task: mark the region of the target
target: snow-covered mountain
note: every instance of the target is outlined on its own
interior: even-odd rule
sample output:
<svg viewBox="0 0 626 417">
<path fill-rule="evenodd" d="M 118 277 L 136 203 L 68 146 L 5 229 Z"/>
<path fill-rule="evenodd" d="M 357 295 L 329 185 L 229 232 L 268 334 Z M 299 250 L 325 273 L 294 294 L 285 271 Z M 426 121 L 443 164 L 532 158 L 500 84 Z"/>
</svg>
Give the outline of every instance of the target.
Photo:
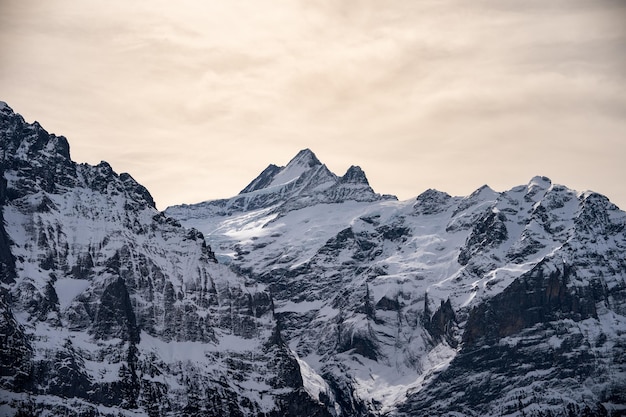
<svg viewBox="0 0 626 417">
<path fill-rule="evenodd" d="M 281 213 L 325 203 L 342 203 L 346 201 L 372 202 L 382 200 L 396 200 L 395 196 L 377 194 L 372 190 L 362 169 L 357 166 L 351 166 L 343 176 L 337 176 L 318 160 L 310 149 L 301 150 L 286 166 L 281 167 L 271 164 L 235 197 L 228 199 L 209 201 L 189 206 L 185 205 L 168 208 L 168 214 L 186 218 L 197 213 L 200 218 L 229 216 L 266 209 L 277 215 Z"/>
<path fill-rule="evenodd" d="M 498 193 L 485 185 L 467 197 L 456 197 L 431 189 L 405 202 L 377 196 L 368 186 L 338 199 L 328 198 L 328 189 L 338 183 L 308 149 L 299 153 L 285 168 L 269 167 L 240 194 L 230 199 L 168 208 L 165 213 L 202 232 L 219 260 L 255 282 L 269 286 L 284 339 L 305 365 L 323 378 L 323 386 L 336 397 L 341 415 L 620 415 L 626 412 L 626 228 L 626 215 L 599 193 L 578 193 L 541 176 L 508 191 Z M 305 187 L 311 177 L 324 186 Z"/>
<path fill-rule="evenodd" d="M 574 416 L 626 416 L 626 214 L 598 193 L 577 192 L 541 177 L 502 193 L 484 186 L 465 198 L 430 189 L 407 202 L 373 192 L 362 170 L 354 165 L 341 177 L 331 172 L 308 150 L 303 150 L 283 168 L 272 164 L 234 198 L 173 207 L 158 213 L 148 191 L 126 174 L 116 174 L 106 162 L 95 166 L 73 163 L 66 138 L 48 134 L 38 123 L 29 124 L 0 101 L 0 416 L 28 415 L 139 416 Z"/>
<path fill-rule="evenodd" d="M 311 397 L 304 387 L 298 359 L 285 344 L 276 322 L 272 299 L 264 284 L 251 282 L 219 264 L 199 231 L 182 228 L 179 223 L 157 211 L 148 191 L 126 174 L 116 174 L 107 163 L 92 166 L 71 161 L 67 139 L 48 134 L 38 123 L 29 124 L 0 101 L 1 199 L 0 246 L 0 415 L 75 416 L 180 416 L 223 415 L 238 416 L 329 415 L 326 409 L 334 406 L 329 396 L 328 406 Z"/>
</svg>

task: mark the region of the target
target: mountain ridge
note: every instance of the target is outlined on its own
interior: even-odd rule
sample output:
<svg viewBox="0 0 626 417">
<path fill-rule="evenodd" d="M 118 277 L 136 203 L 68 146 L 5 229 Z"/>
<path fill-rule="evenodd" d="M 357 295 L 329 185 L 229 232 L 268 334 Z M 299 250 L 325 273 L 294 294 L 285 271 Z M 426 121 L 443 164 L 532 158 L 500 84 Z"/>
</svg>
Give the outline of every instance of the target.
<svg viewBox="0 0 626 417">
<path fill-rule="evenodd" d="M 378 194 L 373 191 L 363 170 L 357 166 L 351 166 L 343 176 L 338 176 L 330 171 L 309 148 L 300 151 L 284 166 L 270 164 L 237 195 L 226 199 L 210 200 L 194 204 L 186 204 L 166 208 L 164 212 L 171 216 L 186 216 L 182 211 L 193 212 L 197 206 L 213 212 L 217 215 L 240 213 L 247 211 L 261 209 L 269 209 L 279 214 L 288 211 L 318 204 L 329 204 L 347 201 L 357 201 L 398 200 L 395 196 Z"/>
<path fill-rule="evenodd" d="M 270 165 L 236 197 L 156 211 L 150 193 L 127 174 L 116 174 L 105 161 L 97 166 L 73 163 L 66 138 L 48 134 L 38 123 L 29 124 L 0 102 L 0 204 L 0 374 L 0 415 L 163 416 L 167 415 L 400 417 L 412 415 L 615 416 L 626 414 L 626 214 L 599 193 L 575 191 L 541 177 L 499 193 L 484 185 L 465 198 L 430 189 L 405 202 L 373 192 L 362 169 L 352 165 L 341 178 L 330 171 L 306 148 L 284 167 Z"/>
<path fill-rule="evenodd" d="M 274 316 L 271 296 L 263 285 L 250 283 L 218 263 L 200 232 L 182 227 L 178 222 L 158 212 L 148 191 L 126 174 L 117 175 L 105 161 L 96 166 L 71 162 L 67 140 L 47 133 L 39 124 L 28 124 L 5 104 L 0 114 L 2 224 L 1 234 L 0 330 L 2 334 L 0 370 L 0 415 L 90 415 L 94 416 L 231 415 L 327 415 L 326 406 L 306 393 L 296 356 L 284 345 Z"/>
<path fill-rule="evenodd" d="M 582 351 L 581 342 L 592 344 L 580 329 L 617 313 L 616 326 L 609 332 L 614 354 L 624 342 L 624 264 L 623 255 L 625 215 L 605 197 L 593 192 L 577 192 L 537 175 L 524 184 L 499 193 L 485 185 L 463 198 L 432 189 L 402 203 L 396 200 L 317 202 L 311 205 L 284 205 L 278 211 L 271 208 L 245 210 L 240 213 L 205 211 L 202 206 L 187 206 L 186 210 L 167 209 L 168 214 L 202 231 L 213 246 L 219 259 L 253 280 L 268 285 L 273 294 L 278 318 L 291 348 L 333 386 L 344 386 L 336 396 L 345 403 L 363 401 L 366 410 L 387 415 L 441 414 L 455 411 L 462 415 L 540 415 L 584 412 L 590 415 L 620 414 L 624 399 L 611 393 L 603 397 L 604 384 L 596 382 L 584 388 L 567 387 L 570 396 L 556 400 L 550 389 L 530 402 L 524 372 L 511 379 L 522 401 L 521 406 L 505 392 L 506 383 L 484 385 L 491 390 L 503 390 L 485 404 L 471 400 L 451 401 L 455 393 L 437 388 L 449 373 L 472 372 L 465 358 L 473 357 L 477 345 L 497 356 L 505 352 L 492 347 L 517 334 L 533 334 L 527 329 L 540 326 L 555 339 L 553 324 L 573 319 L 576 325 L 558 324 L 583 337 L 566 342 Z M 505 313 L 507 304 L 499 304 L 494 312 L 485 306 L 510 292 L 508 303 L 522 303 L 519 308 Z M 587 389 L 610 401 L 579 404 Z M 487 323 L 495 313 L 508 317 L 495 332 Z M 527 298 L 517 287 L 548 294 L 546 298 Z M 603 378 L 589 369 L 582 373 L 572 372 L 593 382 Z M 591 235 L 603 236 L 613 249 L 597 246 Z M 506 357 L 522 366 L 534 366 L 521 363 L 511 350 Z M 612 365 L 624 376 L 624 362 L 619 360 Z M 594 263 L 608 269 L 597 278 Z M 454 385 L 460 393 L 471 376 Z M 545 313 L 532 319 L 533 308 Z M 601 308 L 595 306 L 605 300 L 615 300 Z M 591 355 L 604 356 L 591 347 Z M 621 386 L 620 376 L 611 383 Z M 576 267 L 580 259 L 591 259 Z M 604 311 L 602 318 L 592 311 Z M 544 386 L 559 383 L 543 381 Z M 566 349 L 559 354 L 574 354 Z M 569 367 L 561 362 L 562 372 Z M 436 398 L 437 406 L 428 406 Z"/>
</svg>

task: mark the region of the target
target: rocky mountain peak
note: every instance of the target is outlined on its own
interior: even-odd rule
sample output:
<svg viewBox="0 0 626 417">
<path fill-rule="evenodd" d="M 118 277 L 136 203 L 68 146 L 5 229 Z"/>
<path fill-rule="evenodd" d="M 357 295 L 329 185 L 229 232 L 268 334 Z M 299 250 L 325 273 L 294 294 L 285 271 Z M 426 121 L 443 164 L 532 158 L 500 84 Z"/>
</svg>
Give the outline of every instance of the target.
<svg viewBox="0 0 626 417">
<path fill-rule="evenodd" d="M 256 191 L 265 188 L 270 185 L 274 177 L 282 168 L 271 163 L 267 168 L 262 171 L 261 174 L 257 177 L 238 194 L 244 194 Z"/>
<path fill-rule="evenodd" d="M 446 205 L 452 198 L 449 194 L 433 189 L 428 189 L 418 196 L 413 207 L 416 213 L 425 214 L 435 214 L 443 211 L 446 209 Z"/>
<path fill-rule="evenodd" d="M 221 216 L 267 208 L 277 213 L 281 213 L 321 204 L 341 203 L 346 201 L 369 202 L 381 200 L 396 200 L 396 196 L 376 194 L 372 189 L 363 170 L 357 166 L 352 165 L 341 178 L 329 170 L 327 166 L 321 162 L 309 148 L 301 150 L 286 166 L 269 165 L 236 196 L 228 199 L 209 201 L 197 204 L 170 207 L 166 209 L 168 215 L 184 218 L 202 218 L 209 213 Z"/>
<path fill-rule="evenodd" d="M 11 113 L 13 113 L 13 111 L 7 103 L 3 101 L 0 101 L 0 113 L 6 114 Z"/>
<path fill-rule="evenodd" d="M 535 176 L 529 181 L 528 186 L 529 189 L 537 187 L 543 189 L 548 189 L 552 185 L 552 181 L 548 177 L 544 176 Z"/>
<path fill-rule="evenodd" d="M 4 101 L 0 106 L 0 137 L 5 153 L 4 158 L 23 160 L 26 159 L 30 160 L 37 159 L 47 160 L 51 158 L 62 158 L 64 161 L 54 161 L 57 163 L 70 163 L 70 148 L 66 137 L 50 134 L 37 122 L 30 124 L 26 123 L 24 119 L 20 115 L 15 113 Z"/>
<path fill-rule="evenodd" d="M 358 166 L 352 165 L 347 171 L 341 179 L 341 182 L 345 184 L 360 184 L 369 186 L 369 183 L 365 174 L 363 170 Z"/>
<path fill-rule="evenodd" d="M 0 155 L 4 170 L 13 173 L 12 180 L 6 184 L 12 199 L 19 198 L 38 191 L 57 194 L 69 187 L 85 187 L 102 192 L 115 189 L 119 193 L 129 197 L 128 206 L 139 207 L 145 206 L 155 207 L 154 201 L 147 189 L 139 184 L 128 174 L 117 175 L 109 164 L 103 161 L 99 165 L 92 167 L 85 164 L 77 164 L 71 160 L 69 143 L 65 137 L 48 133 L 38 122 L 27 123 L 21 115 L 16 113 L 4 102 L 0 107 Z M 24 171 L 25 166 L 30 166 L 30 170 Z M 16 175 L 25 171 L 28 175 Z"/>
<path fill-rule="evenodd" d="M 301 150 L 294 158 L 292 158 L 286 166 L 279 166 L 271 164 L 247 186 L 239 194 L 244 194 L 266 189 L 289 185 L 295 182 L 303 176 L 311 176 L 310 171 L 325 167 L 310 149 Z"/>
<path fill-rule="evenodd" d="M 287 164 L 286 168 L 297 166 L 302 166 L 311 168 L 315 166 L 322 165 L 322 164 L 313 152 L 308 148 L 298 151 L 298 154 Z"/>
<path fill-rule="evenodd" d="M 332 175 L 324 165 L 320 162 L 312 151 L 308 149 L 304 149 L 297 154 L 285 167 L 280 168 L 272 178 L 272 180 L 266 188 L 276 187 L 291 186 L 291 184 L 302 184 L 311 182 L 325 181 L 325 178 L 316 178 L 321 176 L 324 177 Z"/>
<path fill-rule="evenodd" d="M 534 176 L 529 182 L 527 186 L 527 193 L 525 197 L 527 201 L 536 201 L 540 200 L 551 187 L 552 183 L 548 177 L 542 176 Z"/>
</svg>

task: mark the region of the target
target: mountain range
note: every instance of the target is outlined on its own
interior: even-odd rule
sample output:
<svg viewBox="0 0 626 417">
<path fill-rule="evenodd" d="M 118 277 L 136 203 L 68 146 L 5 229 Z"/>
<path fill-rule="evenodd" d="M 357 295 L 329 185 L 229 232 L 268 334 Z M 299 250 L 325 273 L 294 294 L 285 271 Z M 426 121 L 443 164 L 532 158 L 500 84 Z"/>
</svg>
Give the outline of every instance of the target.
<svg viewBox="0 0 626 417">
<path fill-rule="evenodd" d="M 0 101 L 1 174 L 0 191 L 0 416 L 26 415 L 135 416 L 611 416 L 626 415 L 626 214 L 599 193 L 575 191 L 539 176 L 502 193 L 483 186 L 467 197 L 457 197 L 432 189 L 406 201 L 373 192 L 362 169 L 352 165 L 342 177 L 331 172 L 308 148 L 298 153 L 286 166 L 270 165 L 235 197 L 157 210 L 149 192 L 128 174 L 117 174 L 105 161 L 95 166 L 72 162 L 67 139 L 47 133 L 37 122 L 29 123 Z"/>
</svg>

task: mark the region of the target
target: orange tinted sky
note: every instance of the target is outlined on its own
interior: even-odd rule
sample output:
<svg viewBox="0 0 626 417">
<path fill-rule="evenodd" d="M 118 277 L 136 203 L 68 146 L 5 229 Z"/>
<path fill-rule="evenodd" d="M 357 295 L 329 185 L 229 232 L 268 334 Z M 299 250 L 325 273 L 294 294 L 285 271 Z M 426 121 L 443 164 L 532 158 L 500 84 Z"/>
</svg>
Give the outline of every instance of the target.
<svg viewBox="0 0 626 417">
<path fill-rule="evenodd" d="M 159 207 L 235 195 L 269 163 L 284 164 L 301 149 L 309 147 L 339 176 L 353 163 L 362 166 L 376 191 L 410 199 L 429 187 L 464 196 L 485 183 L 500 191 L 528 181 L 533 175 L 545 175 L 574 189 L 599 191 L 626 209 L 626 37 L 626 3 L 620 0 L 426 0 L 376 0 L 167 1 L 36 1 L 0 0 L 0 97 L 29 121 L 37 120 L 49 131 L 69 138 L 74 161 L 96 163 L 106 159 L 117 172 L 128 172 L 151 191 Z"/>
</svg>

